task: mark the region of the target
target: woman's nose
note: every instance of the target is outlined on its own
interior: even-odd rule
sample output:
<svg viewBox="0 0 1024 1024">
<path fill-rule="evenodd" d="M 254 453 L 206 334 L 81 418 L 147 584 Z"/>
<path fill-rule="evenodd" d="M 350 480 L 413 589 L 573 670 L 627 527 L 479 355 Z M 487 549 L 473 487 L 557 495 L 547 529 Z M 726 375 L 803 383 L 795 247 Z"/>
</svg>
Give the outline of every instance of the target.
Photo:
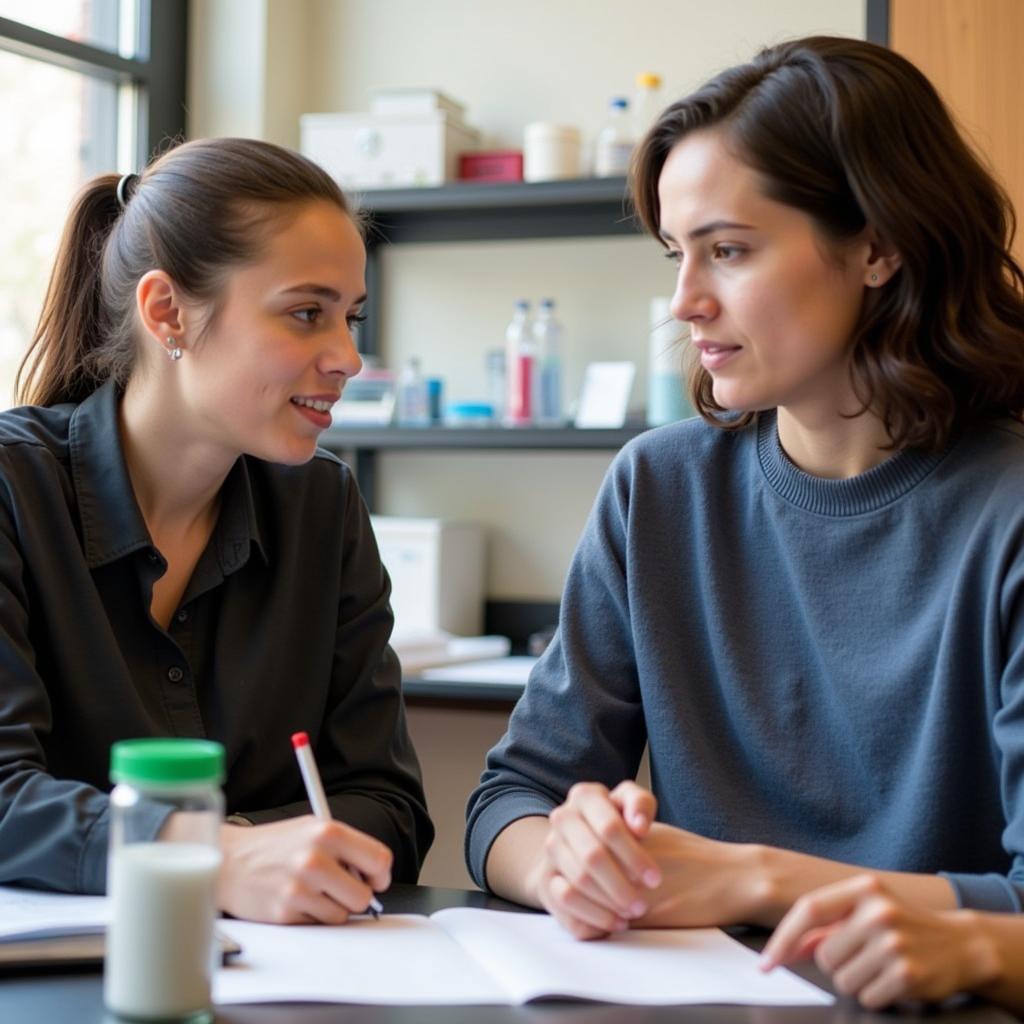
<svg viewBox="0 0 1024 1024">
<path fill-rule="evenodd" d="M 718 303 L 703 277 L 696 268 L 687 267 L 685 264 L 680 266 L 673 295 L 670 302 L 670 312 L 675 319 L 685 322 L 713 319 L 717 315 Z"/>
<path fill-rule="evenodd" d="M 358 351 L 352 330 L 346 325 L 337 335 L 334 343 L 330 347 L 325 359 L 324 366 L 328 373 L 341 373 L 344 377 L 349 378 L 358 374 L 362 367 L 362 359 Z"/>
</svg>

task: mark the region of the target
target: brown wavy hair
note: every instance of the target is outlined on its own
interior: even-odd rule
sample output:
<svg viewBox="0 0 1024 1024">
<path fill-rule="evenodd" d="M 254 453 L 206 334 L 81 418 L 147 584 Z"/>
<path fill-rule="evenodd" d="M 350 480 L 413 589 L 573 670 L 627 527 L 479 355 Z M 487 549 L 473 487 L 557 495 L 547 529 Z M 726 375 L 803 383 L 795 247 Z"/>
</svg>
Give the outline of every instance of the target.
<svg viewBox="0 0 1024 1024">
<path fill-rule="evenodd" d="M 939 450 L 969 425 L 999 417 L 1021 419 L 1024 412 L 1024 275 L 1011 253 L 1016 223 L 1010 199 L 960 135 L 935 88 L 912 63 L 884 47 L 848 38 L 810 37 L 766 48 L 749 63 L 728 69 L 666 109 L 636 149 L 630 174 L 632 200 L 643 225 L 660 241 L 659 177 L 671 149 L 691 132 L 719 126 L 732 152 L 762 176 L 767 197 L 809 214 L 825 240 L 840 245 L 870 224 L 901 253 L 901 267 L 888 283 L 867 293 L 851 342 L 853 384 L 860 401 L 882 419 L 893 447 Z M 746 426 L 757 414 L 721 417 L 725 410 L 713 400 L 711 375 L 696 362 L 688 371 L 692 404 L 707 421 L 729 430 Z"/>
<path fill-rule="evenodd" d="M 163 269 L 191 298 L 209 304 L 211 323 L 229 269 L 258 259 L 269 229 L 297 205 L 320 199 L 350 213 L 344 194 L 327 172 L 299 154 L 264 141 L 227 137 L 196 140 L 171 148 L 130 181 L 123 206 L 117 197 L 120 175 L 100 175 L 84 186 L 74 201 L 59 246 L 38 324 L 17 376 L 16 392 L 19 402 L 46 406 L 64 402 L 80 402 L 109 377 L 124 386 L 135 364 L 138 347 L 135 290 L 139 279 L 151 269 Z"/>
</svg>

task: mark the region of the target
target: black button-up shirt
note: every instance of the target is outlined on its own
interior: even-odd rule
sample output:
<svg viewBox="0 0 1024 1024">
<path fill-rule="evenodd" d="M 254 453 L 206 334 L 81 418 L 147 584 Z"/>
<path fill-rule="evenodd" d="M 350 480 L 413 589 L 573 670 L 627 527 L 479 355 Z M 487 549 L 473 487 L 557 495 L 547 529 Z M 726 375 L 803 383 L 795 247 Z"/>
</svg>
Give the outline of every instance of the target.
<svg viewBox="0 0 1024 1024">
<path fill-rule="evenodd" d="M 227 808 L 260 823 L 310 812 L 289 739 L 293 731 L 309 731 L 334 816 L 382 840 L 395 852 L 394 879 L 414 881 L 432 838 L 416 757 L 407 734 L 397 658 L 388 645 L 392 622 L 387 579 L 358 490 L 347 467 L 324 451 L 303 466 L 287 467 L 240 456 L 223 485 L 218 523 L 166 631 L 150 615 L 152 587 L 167 565 L 152 543 L 128 478 L 118 430 L 118 393 L 108 383 L 78 406 L 24 407 L 0 414 L 0 880 L 68 891 L 99 892 L 105 888 L 110 745 L 122 738 L 169 736 L 214 738 L 226 746 Z M 150 826 L 155 836 L 168 811 L 153 804 Z"/>
</svg>

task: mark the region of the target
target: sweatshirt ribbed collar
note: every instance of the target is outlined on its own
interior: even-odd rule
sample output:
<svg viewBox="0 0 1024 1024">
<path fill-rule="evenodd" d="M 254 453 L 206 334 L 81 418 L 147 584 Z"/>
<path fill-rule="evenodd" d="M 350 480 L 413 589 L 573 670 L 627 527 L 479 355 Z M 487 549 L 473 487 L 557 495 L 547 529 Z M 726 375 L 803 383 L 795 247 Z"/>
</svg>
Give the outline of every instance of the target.
<svg viewBox="0 0 1024 1024">
<path fill-rule="evenodd" d="M 782 449 L 778 435 L 776 415 L 774 411 L 759 414 L 757 425 L 757 446 L 760 465 L 770 487 L 784 499 L 808 512 L 837 517 L 859 515 L 877 510 L 897 500 L 915 487 L 944 459 L 948 451 L 932 454 L 911 450 L 899 450 L 883 462 L 864 473 L 848 479 L 825 479 L 806 473 L 795 466 Z"/>
</svg>

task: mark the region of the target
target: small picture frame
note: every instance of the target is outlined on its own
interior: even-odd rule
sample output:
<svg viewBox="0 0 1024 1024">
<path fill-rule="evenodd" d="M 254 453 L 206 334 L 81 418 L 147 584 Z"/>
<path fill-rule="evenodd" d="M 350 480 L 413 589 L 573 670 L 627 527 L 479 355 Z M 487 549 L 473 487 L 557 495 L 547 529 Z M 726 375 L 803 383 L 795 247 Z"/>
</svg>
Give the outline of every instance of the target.
<svg viewBox="0 0 1024 1024">
<path fill-rule="evenodd" d="M 636 370 L 635 363 L 627 361 L 615 362 L 596 362 L 588 364 L 586 368 L 574 423 L 576 428 L 587 429 L 619 429 L 625 424 L 629 399 Z"/>
<path fill-rule="evenodd" d="M 354 426 L 384 426 L 391 423 L 396 400 L 395 376 L 392 370 L 364 367 L 361 372 L 346 383 L 341 400 L 332 408 L 332 420 L 335 425 Z"/>
</svg>

